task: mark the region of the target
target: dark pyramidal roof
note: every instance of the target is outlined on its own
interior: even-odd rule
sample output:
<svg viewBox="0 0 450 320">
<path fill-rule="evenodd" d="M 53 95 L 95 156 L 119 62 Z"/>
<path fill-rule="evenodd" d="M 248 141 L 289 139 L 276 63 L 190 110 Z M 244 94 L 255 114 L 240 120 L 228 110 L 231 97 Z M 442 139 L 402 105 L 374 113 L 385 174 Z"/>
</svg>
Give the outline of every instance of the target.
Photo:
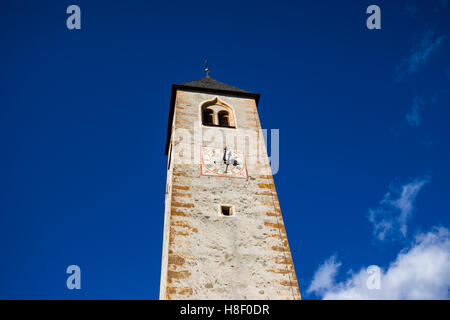
<svg viewBox="0 0 450 320">
<path fill-rule="evenodd" d="M 212 77 L 206 76 L 198 80 L 188 82 L 181 84 L 183 86 L 197 88 L 216 90 L 221 90 L 233 92 L 249 93 L 251 92 L 246 91 L 230 85 L 221 82 L 211 78 Z"/>
</svg>

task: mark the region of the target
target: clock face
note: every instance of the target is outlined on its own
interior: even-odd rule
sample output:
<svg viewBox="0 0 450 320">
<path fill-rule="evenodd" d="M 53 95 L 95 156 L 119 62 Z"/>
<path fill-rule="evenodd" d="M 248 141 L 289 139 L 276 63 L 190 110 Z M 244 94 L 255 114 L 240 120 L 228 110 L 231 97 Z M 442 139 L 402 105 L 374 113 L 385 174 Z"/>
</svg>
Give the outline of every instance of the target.
<svg viewBox="0 0 450 320">
<path fill-rule="evenodd" d="M 201 175 L 214 176 L 231 177 L 247 179 L 247 173 L 244 156 L 242 152 L 235 150 L 229 150 L 228 148 L 202 147 L 201 152 Z"/>
</svg>

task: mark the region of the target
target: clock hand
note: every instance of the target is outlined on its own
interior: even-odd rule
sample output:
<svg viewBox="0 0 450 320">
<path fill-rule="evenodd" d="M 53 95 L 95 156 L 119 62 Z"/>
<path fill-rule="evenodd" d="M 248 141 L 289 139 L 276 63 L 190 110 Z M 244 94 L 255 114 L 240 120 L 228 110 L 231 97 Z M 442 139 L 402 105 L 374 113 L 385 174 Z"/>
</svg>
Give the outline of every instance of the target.
<svg viewBox="0 0 450 320">
<path fill-rule="evenodd" d="M 223 160 L 224 164 L 226 164 L 226 159 L 227 147 L 224 147 L 224 151 Z"/>
</svg>

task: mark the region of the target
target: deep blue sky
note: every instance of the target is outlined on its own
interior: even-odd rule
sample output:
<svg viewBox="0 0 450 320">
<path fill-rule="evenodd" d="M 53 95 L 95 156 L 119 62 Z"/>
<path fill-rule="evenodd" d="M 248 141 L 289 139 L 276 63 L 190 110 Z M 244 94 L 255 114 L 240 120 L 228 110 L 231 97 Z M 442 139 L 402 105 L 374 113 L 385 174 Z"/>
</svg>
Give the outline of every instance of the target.
<svg viewBox="0 0 450 320">
<path fill-rule="evenodd" d="M 0 12 L 0 299 L 158 299 L 162 242 L 166 158 L 164 150 L 171 84 L 203 78 L 203 60 L 209 58 L 212 78 L 262 95 L 259 107 L 262 127 L 280 130 L 280 169 L 275 179 L 301 289 L 304 293 L 319 264 L 332 254 L 338 254 L 346 270 L 372 264 L 386 266 L 406 244 L 400 241 L 381 244 L 374 239 L 367 215 L 369 209 L 377 206 L 391 184 L 402 184 L 428 174 L 432 178 L 418 196 L 409 226 L 410 234 L 438 225 L 449 227 L 450 197 L 450 5 L 443 1 L 226 1 L 31 1 L 1 0 Z M 409 58 L 428 36 L 432 43 L 442 35 L 442 42 L 419 61 L 417 70 L 408 73 Z M 69 31 L 66 27 L 66 7 L 71 4 L 80 5 L 82 14 L 82 30 Z M 82 290 L 66 290 L 66 266 L 78 264 L 82 271 Z M 366 7 L 372 4 L 380 5 L 382 14 L 382 30 L 366 29 Z M 424 101 L 418 126 L 410 125 L 406 118 L 418 97 Z"/>
</svg>

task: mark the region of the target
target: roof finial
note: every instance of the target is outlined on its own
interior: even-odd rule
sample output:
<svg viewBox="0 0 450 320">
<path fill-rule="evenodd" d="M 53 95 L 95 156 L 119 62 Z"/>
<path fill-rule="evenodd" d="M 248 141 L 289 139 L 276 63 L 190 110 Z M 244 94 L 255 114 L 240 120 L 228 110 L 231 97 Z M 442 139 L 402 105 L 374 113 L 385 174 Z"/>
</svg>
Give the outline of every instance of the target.
<svg viewBox="0 0 450 320">
<path fill-rule="evenodd" d="M 204 71 L 206 72 L 206 77 L 210 78 L 209 77 L 209 73 L 210 71 L 208 67 L 208 59 L 206 59 L 205 62 L 205 67 Z"/>
</svg>

